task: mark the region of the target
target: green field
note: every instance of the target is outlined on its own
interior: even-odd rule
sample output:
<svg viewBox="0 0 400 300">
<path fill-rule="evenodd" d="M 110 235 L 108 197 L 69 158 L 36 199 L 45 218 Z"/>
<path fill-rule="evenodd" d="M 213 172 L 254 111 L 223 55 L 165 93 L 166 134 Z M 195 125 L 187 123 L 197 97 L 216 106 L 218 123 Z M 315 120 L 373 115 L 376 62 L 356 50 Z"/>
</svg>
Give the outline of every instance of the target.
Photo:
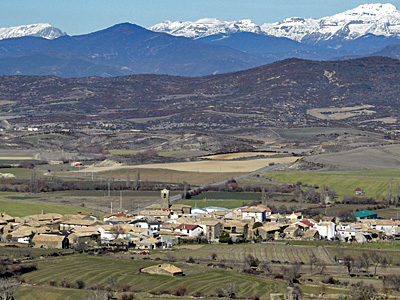
<svg viewBox="0 0 400 300">
<path fill-rule="evenodd" d="M 65 300 L 86 299 L 88 292 L 87 290 L 82 290 L 62 288 L 58 287 L 40 286 L 30 286 L 28 287 L 23 287 L 18 290 L 14 295 L 15 300 Z"/>
<path fill-rule="evenodd" d="M 231 282 L 236 283 L 239 290 L 239 297 L 248 297 L 284 291 L 286 286 L 283 282 L 255 276 L 247 274 L 237 273 L 233 271 L 213 270 L 201 266 L 194 268 L 190 265 L 182 264 L 175 264 L 179 267 L 181 267 L 187 276 L 181 277 L 174 277 L 158 275 L 140 274 L 138 272 L 140 268 L 158 264 L 153 262 L 123 259 L 117 259 L 101 257 L 95 257 L 87 255 L 76 255 L 72 256 L 53 258 L 38 262 L 38 270 L 22 275 L 26 282 L 30 284 L 35 283 L 39 283 L 43 284 L 52 281 L 60 282 L 64 280 L 72 283 L 78 280 L 83 280 L 88 288 L 96 284 L 107 285 L 107 279 L 110 277 L 116 278 L 116 287 L 126 284 L 131 285 L 131 291 L 137 292 L 142 291 L 154 292 L 165 291 L 174 292 L 178 286 L 186 286 L 189 295 L 199 291 L 206 295 L 214 294 L 219 287 Z"/>
<path fill-rule="evenodd" d="M 86 213 L 90 213 L 91 211 L 80 207 L 60 205 L 51 204 L 43 203 L 31 203 L 27 202 L 17 201 L 2 199 L 1 197 L 6 195 L 0 193 L 0 211 L 8 214 L 12 216 L 21 217 L 34 214 L 41 214 L 42 210 L 46 213 L 72 214 L 79 212 Z"/>
<path fill-rule="evenodd" d="M 10 173 L 14 175 L 18 178 L 30 178 L 31 174 L 34 171 L 30 169 L 20 168 L 0 168 L 0 173 Z M 37 172 L 37 177 L 39 176 L 39 172 Z"/>
<path fill-rule="evenodd" d="M 304 185 L 315 186 L 321 188 L 323 184 L 330 189 L 334 189 L 339 196 L 348 195 L 353 195 L 356 188 L 360 188 L 365 191 L 365 197 L 385 197 L 387 193 L 389 180 L 392 180 L 392 195 L 395 195 L 396 182 L 400 182 L 400 169 L 396 170 L 362 171 L 334 172 L 303 172 L 271 173 L 266 173 L 262 176 L 270 177 L 279 182 L 287 182 L 293 184 L 300 182 Z"/>
</svg>

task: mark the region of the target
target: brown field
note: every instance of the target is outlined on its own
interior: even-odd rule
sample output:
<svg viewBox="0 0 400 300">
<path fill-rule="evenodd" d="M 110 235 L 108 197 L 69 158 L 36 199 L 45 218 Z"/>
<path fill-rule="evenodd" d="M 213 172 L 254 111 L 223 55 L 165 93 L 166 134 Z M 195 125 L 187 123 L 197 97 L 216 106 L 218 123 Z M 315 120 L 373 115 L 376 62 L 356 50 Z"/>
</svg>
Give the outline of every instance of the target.
<svg viewBox="0 0 400 300">
<path fill-rule="evenodd" d="M 33 157 L 27 156 L 2 156 L 1 155 L 0 160 L 29 160 L 33 159 Z"/>
<path fill-rule="evenodd" d="M 372 110 L 367 110 L 375 107 L 371 105 L 364 105 L 362 106 L 349 107 L 337 108 L 331 108 L 333 107 L 325 108 L 311 109 L 307 110 L 307 114 L 308 114 L 317 118 L 325 120 L 340 120 L 360 115 L 370 115 L 376 113 L 376 112 Z"/>
<path fill-rule="evenodd" d="M 398 158 L 400 155 L 400 145 L 396 144 L 388 145 L 376 147 L 362 147 L 355 149 L 338 153 L 323 154 L 306 157 L 305 160 L 323 164 L 329 166 L 334 166 L 336 170 L 378 170 L 399 168 L 400 164 Z"/>
<path fill-rule="evenodd" d="M 250 160 L 240 161 L 215 161 L 211 160 L 205 161 L 185 162 L 175 163 L 167 163 L 149 164 L 129 166 L 124 166 L 116 165 L 104 167 L 90 167 L 77 172 L 102 172 L 123 169 L 130 169 L 134 168 L 139 169 L 163 169 L 187 172 L 205 172 L 210 173 L 233 172 L 246 173 L 251 172 L 274 163 L 274 164 L 289 163 L 294 162 L 302 157 L 281 157 L 279 158 L 267 158 Z"/>
<path fill-rule="evenodd" d="M 234 159 L 247 157 L 260 156 L 260 155 L 265 156 L 270 156 L 275 155 L 278 153 L 266 152 L 238 152 L 240 153 L 236 153 L 220 154 L 202 157 L 203 158 L 215 160 L 230 160 Z"/>
<path fill-rule="evenodd" d="M 162 169 L 139 169 L 140 177 L 141 182 L 149 181 L 154 182 L 158 182 L 179 183 L 185 181 L 190 184 L 206 184 L 212 182 L 216 182 L 234 177 L 244 174 L 246 173 L 244 172 L 185 172 L 172 170 Z M 126 180 L 128 171 L 130 179 L 133 181 L 136 175 L 137 169 L 130 168 L 132 169 L 124 169 L 120 170 L 112 171 L 112 177 L 116 179 Z M 110 176 L 110 171 L 99 174 L 97 175 L 107 178 Z"/>
</svg>

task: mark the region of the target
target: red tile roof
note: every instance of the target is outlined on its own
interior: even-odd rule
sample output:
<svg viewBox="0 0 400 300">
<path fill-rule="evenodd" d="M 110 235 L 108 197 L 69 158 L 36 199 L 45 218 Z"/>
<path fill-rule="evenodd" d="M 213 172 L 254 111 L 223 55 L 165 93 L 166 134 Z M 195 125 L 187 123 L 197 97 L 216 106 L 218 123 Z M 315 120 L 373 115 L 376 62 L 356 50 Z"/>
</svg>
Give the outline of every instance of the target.
<svg viewBox="0 0 400 300">
<path fill-rule="evenodd" d="M 313 226 L 313 225 L 310 221 L 306 220 L 301 220 L 303 221 L 299 221 L 305 225 L 309 226 Z"/>
<path fill-rule="evenodd" d="M 175 229 L 183 229 L 194 230 L 197 226 L 198 228 L 198 225 L 186 224 L 181 224 Z"/>
</svg>

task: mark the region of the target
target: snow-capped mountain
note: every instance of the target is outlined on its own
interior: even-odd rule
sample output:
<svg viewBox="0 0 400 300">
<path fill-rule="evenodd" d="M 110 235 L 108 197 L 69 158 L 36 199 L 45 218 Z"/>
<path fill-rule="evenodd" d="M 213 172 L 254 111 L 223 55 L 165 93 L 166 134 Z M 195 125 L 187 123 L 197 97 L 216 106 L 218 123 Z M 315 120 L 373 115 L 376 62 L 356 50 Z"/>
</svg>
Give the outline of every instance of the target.
<svg viewBox="0 0 400 300">
<path fill-rule="evenodd" d="M 365 4 L 344 12 L 331 16 L 318 19 L 289 18 L 281 22 L 262 24 L 261 29 L 265 34 L 280 37 L 284 37 L 301 42 L 309 44 L 317 44 L 318 42 L 332 39 L 347 40 L 353 40 L 365 35 L 370 34 L 380 36 L 400 36 L 400 13 L 393 4 Z"/>
<path fill-rule="evenodd" d="M 364 4 L 350 10 L 331 16 L 325 17 L 318 19 L 313 18 L 307 19 L 295 17 L 286 19 L 280 22 L 270 23 L 265 23 L 259 26 L 250 20 L 234 21 L 223 21 L 216 19 L 201 19 L 195 22 L 176 22 L 166 21 L 148 28 L 153 31 L 163 32 L 178 36 L 182 36 L 190 38 L 199 38 L 217 34 L 228 35 L 239 32 L 248 32 L 286 38 L 311 45 L 318 45 L 336 48 L 341 47 L 344 42 L 351 41 L 363 36 L 368 35 L 391 37 L 400 37 L 400 12 L 393 4 Z"/>
<path fill-rule="evenodd" d="M 41 37 L 47 39 L 54 39 L 67 34 L 59 29 L 54 27 L 49 24 L 45 23 L 41 23 L 39 24 L 23 25 L 14 27 L 4 28 L 0 28 L 0 40 L 4 39 L 21 37 L 28 36 L 32 36 Z"/>
<path fill-rule="evenodd" d="M 254 23 L 250 20 L 228 21 L 223 21 L 213 18 L 208 18 L 204 19 L 201 19 L 194 22 L 187 21 L 185 22 L 175 21 L 177 22 L 165 21 L 149 28 L 149 30 L 157 32 L 162 32 L 177 36 L 183 36 L 189 38 L 198 38 L 218 34 L 228 35 L 232 33 L 243 32 L 262 33 L 260 27 Z"/>
</svg>

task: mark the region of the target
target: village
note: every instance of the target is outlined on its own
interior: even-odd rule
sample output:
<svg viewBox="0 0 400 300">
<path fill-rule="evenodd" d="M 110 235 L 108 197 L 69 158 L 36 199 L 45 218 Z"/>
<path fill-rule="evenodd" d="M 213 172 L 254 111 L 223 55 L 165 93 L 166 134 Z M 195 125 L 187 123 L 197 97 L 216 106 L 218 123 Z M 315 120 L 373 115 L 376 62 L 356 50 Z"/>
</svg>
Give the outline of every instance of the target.
<svg viewBox="0 0 400 300">
<path fill-rule="evenodd" d="M 399 237 L 399 231 L 400 221 L 379 219 L 376 213 L 366 210 L 353 213 L 351 222 L 345 222 L 333 217 L 321 217 L 317 220 L 304 218 L 301 212 L 294 212 L 286 215 L 272 214 L 270 209 L 265 204 L 229 209 L 211 206 L 202 208 L 179 204 L 170 204 L 169 190 L 163 189 L 160 196 L 160 204 L 153 204 L 145 209 L 129 214 L 122 212 L 107 215 L 101 220 L 91 214 L 79 214 L 63 215 L 55 213 L 44 213 L 21 217 L 12 217 L 5 212 L 0 215 L 0 230 L 3 242 L 11 242 L 28 245 L 37 248 L 73 249 L 81 251 L 102 247 L 127 250 L 143 250 L 145 255 L 150 250 L 171 248 L 179 244 L 202 243 L 219 243 L 268 242 L 282 240 L 322 240 L 360 243 L 375 242 L 395 239 Z"/>
</svg>

